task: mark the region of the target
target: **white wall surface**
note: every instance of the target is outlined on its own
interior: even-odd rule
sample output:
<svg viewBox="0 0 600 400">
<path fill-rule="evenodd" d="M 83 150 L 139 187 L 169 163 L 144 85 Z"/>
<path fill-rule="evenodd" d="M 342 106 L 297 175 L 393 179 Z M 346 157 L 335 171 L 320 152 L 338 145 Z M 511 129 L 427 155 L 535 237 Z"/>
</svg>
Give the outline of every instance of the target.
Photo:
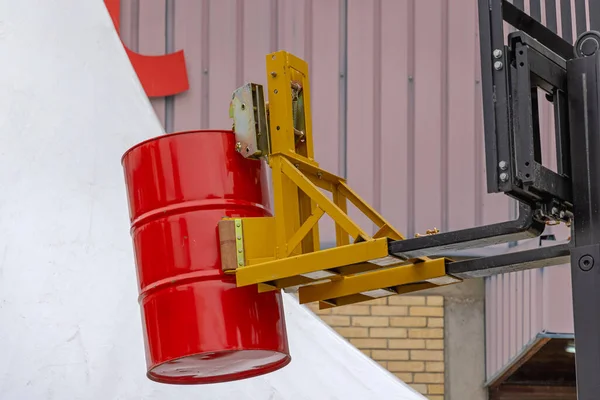
<svg viewBox="0 0 600 400">
<path fill-rule="evenodd" d="M 132 69 L 101 0 L 42 0 L 10 1 L 0 1 L 0 52 L 4 59 L 0 67 L 0 289 L 0 398 L 4 400 L 69 399 L 407 399 L 423 398 L 358 351 L 286 294 L 285 303 L 293 362 L 278 372 L 248 380 L 208 386 L 168 386 L 149 381 L 145 376 L 142 334 L 137 298 L 137 289 L 120 157 L 131 145 L 164 132 Z"/>
</svg>

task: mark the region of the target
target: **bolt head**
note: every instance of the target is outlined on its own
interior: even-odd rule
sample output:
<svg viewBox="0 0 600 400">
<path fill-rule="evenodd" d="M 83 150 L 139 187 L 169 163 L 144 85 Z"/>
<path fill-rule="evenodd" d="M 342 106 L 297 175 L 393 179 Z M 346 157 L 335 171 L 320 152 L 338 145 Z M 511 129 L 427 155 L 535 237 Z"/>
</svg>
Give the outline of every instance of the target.
<svg viewBox="0 0 600 400">
<path fill-rule="evenodd" d="M 496 70 L 502 70 L 503 66 L 503 63 L 500 61 L 496 61 L 494 64 L 495 71 Z"/>
<path fill-rule="evenodd" d="M 554 207 L 551 209 L 551 213 L 554 215 L 557 215 L 559 212 L 558 208 Z"/>
<path fill-rule="evenodd" d="M 584 255 L 579 259 L 579 263 L 578 263 L 581 270 L 585 271 L 589 271 L 593 268 L 594 264 L 594 258 L 590 255 Z"/>
<path fill-rule="evenodd" d="M 499 177 L 502 182 L 507 182 L 508 180 L 508 174 L 506 173 L 501 173 Z"/>
<path fill-rule="evenodd" d="M 498 165 L 500 169 L 504 171 L 505 170 L 508 168 L 508 163 L 505 161 L 500 161 Z"/>
<path fill-rule="evenodd" d="M 277 75 L 278 74 L 274 71 L 273 71 L 269 74 L 273 77 L 276 77 Z"/>
<path fill-rule="evenodd" d="M 579 46 L 579 50 L 582 55 L 588 57 L 594 55 L 598 50 L 600 46 L 600 43 L 599 43 L 597 38 L 596 38 L 592 36 L 584 38 L 580 43 Z"/>
<path fill-rule="evenodd" d="M 502 57 L 503 53 L 502 50 L 498 49 L 495 49 L 493 52 L 493 54 L 494 58 L 498 59 Z"/>
</svg>

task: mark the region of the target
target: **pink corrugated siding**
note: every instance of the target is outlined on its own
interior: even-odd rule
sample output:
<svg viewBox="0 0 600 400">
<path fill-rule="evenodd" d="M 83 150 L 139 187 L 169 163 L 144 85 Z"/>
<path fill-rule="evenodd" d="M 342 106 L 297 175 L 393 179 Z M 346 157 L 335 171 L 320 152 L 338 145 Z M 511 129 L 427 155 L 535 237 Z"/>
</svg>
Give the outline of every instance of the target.
<svg viewBox="0 0 600 400">
<path fill-rule="evenodd" d="M 265 54 L 280 49 L 290 51 L 310 62 L 313 125 L 316 157 L 324 168 L 347 177 L 351 186 L 408 236 L 431 228 L 456 229 L 502 221 L 515 216 L 515 207 L 504 195 L 487 195 L 485 185 L 479 56 L 478 20 L 475 0 L 142 0 L 122 0 L 121 26 L 123 41 L 133 49 L 149 55 L 184 49 L 191 89 L 169 99 L 152 99 L 157 114 L 168 130 L 185 130 L 201 128 L 231 128 L 228 109 L 231 92 L 246 81 L 265 83 Z M 568 271 L 563 267 L 549 271 L 529 271 L 491 278 L 486 285 L 487 373 L 492 376 L 537 333 L 544 329 L 565 333 L 572 328 Z M 543 141 L 543 155 L 552 160 L 554 137 L 548 133 L 552 123 L 550 106 L 544 103 L 542 127 L 547 134 Z M 321 236 L 325 245 L 336 238 L 331 225 L 323 222 Z M 373 227 L 351 209 L 351 213 L 369 232 Z"/>
<path fill-rule="evenodd" d="M 164 54 L 166 47 L 166 20 L 165 16 L 166 6 L 166 0 L 161 0 L 143 1 L 138 2 L 138 47 L 138 52 L 149 55 L 157 55 Z M 162 98 L 153 98 L 152 104 L 159 119 L 164 123 L 165 121 L 165 106 L 166 100 Z"/>
<path fill-rule="evenodd" d="M 174 11 L 174 18 L 177 22 L 174 27 L 174 35 L 173 39 L 175 49 L 185 49 L 186 63 L 191 90 L 174 97 L 174 112 L 173 131 L 182 131 L 201 128 L 203 116 L 205 120 L 207 114 L 203 111 L 208 109 L 207 99 L 205 95 L 207 83 L 205 77 L 203 61 L 203 50 L 208 47 L 204 38 L 208 38 L 208 27 L 204 25 L 208 18 L 207 2 L 196 0 L 179 0 Z M 195 18 L 188 18 L 191 14 Z"/>
<path fill-rule="evenodd" d="M 413 155 L 408 149 L 414 145 L 413 123 L 414 117 L 411 112 L 412 103 L 414 105 L 412 82 L 408 77 L 414 75 L 414 10 L 414 4 L 406 1 L 387 1 L 382 4 L 382 30 L 386 33 L 381 35 L 381 98 L 395 100 L 391 101 L 380 101 L 381 126 L 380 148 L 380 185 L 379 209 L 389 221 L 403 231 L 407 231 L 413 220 L 407 212 L 412 206 L 412 199 L 407 194 L 414 183 L 410 165 Z M 395 182 L 395 185 L 381 184 L 384 182 Z"/>
</svg>

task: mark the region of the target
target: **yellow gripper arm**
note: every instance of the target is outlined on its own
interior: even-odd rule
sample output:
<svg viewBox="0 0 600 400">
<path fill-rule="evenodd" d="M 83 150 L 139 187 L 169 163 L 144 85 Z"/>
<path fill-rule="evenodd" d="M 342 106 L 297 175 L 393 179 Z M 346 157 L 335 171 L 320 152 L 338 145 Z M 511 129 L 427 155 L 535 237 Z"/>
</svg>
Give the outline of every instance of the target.
<svg viewBox="0 0 600 400">
<path fill-rule="evenodd" d="M 310 107 L 311 103 L 307 63 L 284 50 L 266 56 L 269 103 L 265 102 L 263 87 L 252 82 L 234 91 L 230 107 L 230 115 L 233 119 L 236 138 L 236 149 L 243 157 L 267 160 L 271 168 L 274 205 L 274 217 L 223 219 L 219 225 L 223 271 L 236 275 L 237 286 L 258 285 L 258 291 L 285 289 L 298 291 L 300 303 L 319 302 L 321 308 L 333 307 L 455 283 L 461 280 L 446 274 L 445 259 L 424 258 L 405 260 L 388 254 L 388 241 L 403 240 L 403 236 L 353 191 L 343 179 L 320 168 L 314 157 Z M 336 247 L 319 250 L 318 222 L 325 213 L 336 223 Z M 379 228 L 371 237 L 346 214 L 348 200 Z M 331 193 L 331 200 L 325 193 Z"/>
</svg>

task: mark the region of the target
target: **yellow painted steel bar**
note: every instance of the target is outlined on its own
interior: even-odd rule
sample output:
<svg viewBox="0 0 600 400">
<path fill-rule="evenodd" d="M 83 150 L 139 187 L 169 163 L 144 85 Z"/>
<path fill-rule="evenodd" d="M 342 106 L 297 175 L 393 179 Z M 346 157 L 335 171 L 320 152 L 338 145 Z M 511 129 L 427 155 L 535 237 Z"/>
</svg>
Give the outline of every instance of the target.
<svg viewBox="0 0 600 400">
<path fill-rule="evenodd" d="M 332 183 L 337 185 L 340 182 L 346 182 L 343 178 L 331 173 L 324 169 L 320 168 L 316 162 L 310 162 L 304 157 L 300 156 L 292 152 L 288 151 L 281 154 L 287 158 L 291 162 L 301 171 L 305 174 L 319 177 L 319 179 Z"/>
<path fill-rule="evenodd" d="M 301 173 L 286 159 L 282 158 L 281 163 L 282 172 L 288 177 L 303 191 L 310 197 L 350 235 L 355 239 L 361 237 L 366 240 L 371 238 L 337 206 L 328 198 L 307 178 Z"/>
<path fill-rule="evenodd" d="M 349 201 L 353 204 L 366 216 L 380 228 L 384 225 L 388 225 L 389 230 L 393 232 L 395 237 L 392 239 L 399 240 L 403 240 L 404 238 L 402 234 L 393 228 L 393 226 L 386 221 L 382 216 L 370 207 L 369 207 L 365 201 L 344 182 L 340 182 L 338 189 Z"/>
<path fill-rule="evenodd" d="M 288 242 L 287 247 L 287 252 L 286 257 L 289 257 L 294 249 L 298 246 L 305 237 L 313 228 L 318 222 L 321 217 L 323 216 L 324 212 L 320 207 L 316 206 L 313 213 L 306 220 L 300 228 L 292 237 Z"/>
<path fill-rule="evenodd" d="M 286 245 L 289 227 L 298 216 L 292 214 L 293 207 L 298 203 L 294 196 L 289 199 L 281 194 L 286 190 L 291 191 L 289 184 L 285 186 L 284 176 L 281 170 L 281 158 L 271 158 L 270 162 L 272 173 L 272 181 L 274 196 L 274 209 L 276 232 L 275 239 L 276 241 L 275 256 L 283 255 L 286 250 Z M 286 204 L 286 199 L 289 201 L 295 201 L 296 204 Z"/>
<path fill-rule="evenodd" d="M 271 146 L 272 154 L 285 153 L 292 150 L 299 155 L 305 157 L 309 163 L 314 159 L 312 132 L 311 102 L 308 64 L 303 60 L 285 51 L 277 51 L 266 56 L 267 78 L 270 118 Z M 302 89 L 304 116 L 304 143 L 297 145 L 295 141 L 292 99 L 292 82 L 299 84 Z"/>
<path fill-rule="evenodd" d="M 391 287 L 418 282 L 426 281 L 430 279 L 441 277 L 446 275 L 444 259 L 434 259 L 411 264 L 397 266 L 360 274 L 348 276 L 336 281 L 307 286 L 299 288 L 300 303 L 308 303 L 316 301 L 324 301 L 330 299 L 366 292 L 378 289 Z"/>
<path fill-rule="evenodd" d="M 237 286 L 246 286 L 259 283 L 271 282 L 277 280 L 334 268 L 341 266 L 365 262 L 374 259 L 380 258 L 388 255 L 388 243 L 386 238 L 382 238 L 323 250 L 317 252 L 299 255 L 254 265 L 239 267 L 236 271 Z"/>
<path fill-rule="evenodd" d="M 339 207 L 341 211 L 345 214 L 347 214 L 347 205 L 346 198 L 339 192 L 337 184 L 332 192 L 333 201 L 335 205 Z M 335 222 L 336 234 L 336 242 L 337 246 L 341 246 L 349 244 L 349 238 L 348 233 L 344 231 L 342 227 L 339 223 Z"/>
<path fill-rule="evenodd" d="M 373 300 L 375 298 L 362 294 L 355 294 L 319 302 L 319 309 L 326 309 Z M 400 295 L 417 291 L 425 290 L 434 288 L 439 286 L 429 282 L 420 282 L 418 283 L 408 284 L 394 287 L 392 292 L 390 292 L 390 296 L 396 295 Z"/>
</svg>

